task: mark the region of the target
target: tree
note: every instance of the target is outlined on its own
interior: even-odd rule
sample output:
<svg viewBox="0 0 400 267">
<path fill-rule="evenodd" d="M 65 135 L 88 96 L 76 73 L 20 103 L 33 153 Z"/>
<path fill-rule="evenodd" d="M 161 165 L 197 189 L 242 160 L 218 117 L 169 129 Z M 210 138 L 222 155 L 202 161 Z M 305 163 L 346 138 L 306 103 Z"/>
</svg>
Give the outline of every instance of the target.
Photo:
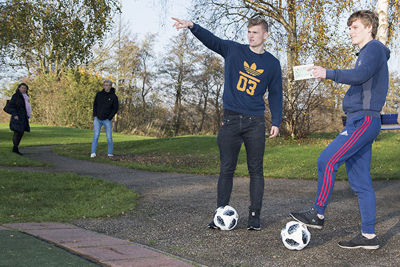
<svg viewBox="0 0 400 267">
<path fill-rule="evenodd" d="M 139 61 L 138 68 L 139 66 L 138 79 L 138 88 L 140 92 L 140 96 L 142 104 L 143 116 L 146 116 L 147 112 L 146 113 L 147 103 L 147 98 L 153 89 L 153 85 L 155 76 L 153 63 L 154 57 L 153 45 L 155 40 L 155 34 L 147 34 L 141 44 L 139 52 Z"/>
<path fill-rule="evenodd" d="M 378 0 L 377 2 L 377 6 L 376 10 L 378 14 L 379 18 L 379 25 L 377 33 L 376 39 L 382 42 L 385 46 L 388 40 L 389 34 L 388 30 L 389 30 L 388 18 L 389 6 L 389 0 Z"/>
<path fill-rule="evenodd" d="M 398 27 L 400 20 L 400 0 L 376 0 L 376 11 L 379 17 L 379 25 L 376 39 L 380 40 L 383 44 L 387 45 L 388 43 L 392 43 L 398 35 Z"/>
<path fill-rule="evenodd" d="M 183 101 L 191 86 L 191 78 L 194 74 L 194 65 L 198 60 L 195 54 L 194 44 L 188 36 L 188 31 L 183 31 L 178 36 L 178 37 L 171 40 L 172 44 L 171 48 L 163 59 L 160 68 L 159 73 L 165 79 L 163 83 L 168 95 L 172 92 L 174 96 L 173 113 L 173 132 L 174 136 L 178 135 L 182 125 Z"/>
<path fill-rule="evenodd" d="M 192 104 L 196 107 L 195 111 L 197 115 L 197 118 L 195 122 L 193 131 L 194 133 L 209 132 L 216 133 L 220 126 L 221 116 L 221 102 L 224 74 L 224 67 L 220 57 L 211 52 L 208 51 L 203 53 L 199 56 L 199 61 L 200 65 L 199 74 L 193 77 L 193 85 Z"/>
<path fill-rule="evenodd" d="M 94 44 L 102 39 L 111 26 L 111 14 L 119 10 L 118 0 L 98 0 L 94 1 L 80 0 L 48 0 L 44 1 L 32 0 L 12 0 L 1 6 L 0 16 L 1 20 L 0 35 L 2 36 L 1 43 L 2 52 L 12 59 L 18 59 L 21 65 L 25 66 L 30 74 L 38 72 L 43 73 L 52 73 L 60 74 L 62 70 L 68 67 L 72 68 L 86 61 L 91 54 L 91 50 Z"/>
<path fill-rule="evenodd" d="M 92 127 L 93 102 L 96 93 L 102 85 L 102 77 L 93 74 L 83 68 L 66 70 L 59 77 L 54 73 L 44 73 L 33 76 L 25 82 L 29 83 L 30 91 L 30 98 L 33 113 L 32 118 L 35 123 L 49 125 L 66 126 L 80 128 L 88 128 Z"/>
</svg>

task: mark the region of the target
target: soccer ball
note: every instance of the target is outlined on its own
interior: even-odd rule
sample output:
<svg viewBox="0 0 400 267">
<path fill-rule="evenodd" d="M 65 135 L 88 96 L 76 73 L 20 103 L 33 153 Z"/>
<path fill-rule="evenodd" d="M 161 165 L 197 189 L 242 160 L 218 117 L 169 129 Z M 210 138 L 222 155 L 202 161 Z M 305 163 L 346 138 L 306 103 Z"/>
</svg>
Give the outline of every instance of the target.
<svg viewBox="0 0 400 267">
<path fill-rule="evenodd" d="M 281 237 L 282 241 L 286 248 L 290 249 L 291 250 L 301 250 L 308 245 L 311 235 L 307 228 L 307 226 L 299 222 L 295 221 L 290 221 L 282 228 L 281 233 Z"/>
<path fill-rule="evenodd" d="M 214 217 L 214 224 L 222 230 L 230 230 L 234 229 L 237 224 L 237 223 L 239 216 L 236 210 L 232 207 L 228 205 L 224 206 L 222 206 L 216 209 Z"/>
</svg>

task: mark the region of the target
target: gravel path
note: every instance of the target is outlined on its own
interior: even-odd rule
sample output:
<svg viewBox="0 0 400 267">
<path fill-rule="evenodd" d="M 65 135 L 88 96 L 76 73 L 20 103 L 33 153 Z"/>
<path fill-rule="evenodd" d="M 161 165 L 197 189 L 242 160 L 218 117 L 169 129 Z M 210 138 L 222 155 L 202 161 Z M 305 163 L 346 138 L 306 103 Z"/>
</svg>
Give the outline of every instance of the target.
<svg viewBox="0 0 400 267">
<path fill-rule="evenodd" d="M 266 179 L 261 223 L 262 231 L 246 231 L 249 198 L 248 194 L 249 178 L 235 178 L 231 201 L 231 205 L 237 209 L 241 217 L 236 229 L 228 232 L 207 229 L 206 225 L 212 218 L 215 205 L 217 176 L 206 176 L 170 173 L 156 173 L 136 170 L 110 165 L 62 157 L 54 154 L 51 147 L 32 147 L 21 150 L 26 156 L 54 164 L 52 168 L 33 168 L 37 171 L 68 172 L 97 177 L 124 184 L 140 194 L 139 204 L 136 209 L 123 216 L 103 219 L 81 219 L 72 221 L 77 226 L 109 235 L 147 245 L 172 254 L 209 266 L 287 266 L 291 265 L 318 266 L 330 265 L 339 266 L 400 266 L 400 181 L 384 181 L 374 182 L 377 200 L 377 232 L 383 245 L 379 250 L 371 251 L 361 249 L 349 250 L 338 247 L 337 242 L 352 237 L 360 228 L 360 220 L 357 199 L 348 185 L 347 181 L 337 181 L 326 215 L 327 219 L 323 230 L 311 230 L 311 242 L 303 251 L 289 251 L 282 244 L 280 238 L 280 230 L 289 219 L 289 211 L 301 209 L 312 204 L 315 195 L 316 181 L 276 179 Z M 32 168 L 18 168 L 32 171 Z"/>
</svg>

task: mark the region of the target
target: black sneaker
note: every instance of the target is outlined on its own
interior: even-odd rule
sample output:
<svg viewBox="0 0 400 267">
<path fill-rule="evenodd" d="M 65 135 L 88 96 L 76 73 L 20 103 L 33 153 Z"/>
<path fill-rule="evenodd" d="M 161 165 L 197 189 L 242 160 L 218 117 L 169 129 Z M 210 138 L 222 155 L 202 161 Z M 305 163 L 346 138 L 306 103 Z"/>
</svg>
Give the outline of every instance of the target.
<svg viewBox="0 0 400 267">
<path fill-rule="evenodd" d="M 13 148 L 12 152 L 22 156 L 23 154 L 19 151 L 18 147 L 13 147 Z"/>
<path fill-rule="evenodd" d="M 247 229 L 250 230 L 254 230 L 258 231 L 261 230 L 260 223 L 260 212 L 258 211 L 251 211 L 251 210 L 249 211 L 248 224 Z"/>
<path fill-rule="evenodd" d="M 319 229 L 323 229 L 324 219 L 320 219 L 317 215 L 317 211 L 313 208 L 312 208 L 308 210 L 303 212 L 291 212 L 290 215 L 291 217 L 300 222 L 304 224 L 309 227 Z"/>
<path fill-rule="evenodd" d="M 348 241 L 342 241 L 338 242 L 338 245 L 343 248 L 352 249 L 358 248 L 371 249 L 377 249 L 380 247 L 380 243 L 376 235 L 373 239 L 369 239 L 365 237 L 360 233 Z"/>
<path fill-rule="evenodd" d="M 213 229 L 221 229 L 215 225 L 214 220 L 212 220 L 207 226 L 208 228 Z"/>
</svg>

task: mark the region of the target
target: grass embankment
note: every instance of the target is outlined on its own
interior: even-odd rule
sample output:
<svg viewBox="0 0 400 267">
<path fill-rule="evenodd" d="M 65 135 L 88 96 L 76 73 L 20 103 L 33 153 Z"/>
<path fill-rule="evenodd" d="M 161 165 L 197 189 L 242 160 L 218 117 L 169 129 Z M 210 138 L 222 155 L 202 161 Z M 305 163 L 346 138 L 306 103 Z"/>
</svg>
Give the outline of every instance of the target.
<svg viewBox="0 0 400 267">
<path fill-rule="evenodd" d="M 104 180 L 80 176 L 74 174 L 66 173 L 57 174 L 25 172 L 4 170 L 0 170 L 0 223 L 16 222 L 47 221 L 66 221 L 73 218 L 81 218 L 114 216 L 122 214 L 134 208 L 138 195 L 121 184 L 112 183 Z"/>
<path fill-rule="evenodd" d="M 138 195 L 133 191 L 120 184 L 108 182 L 104 180 L 67 173 L 46 173 L 13 171 L 0 169 L 0 224 L 14 222 L 67 221 L 74 218 L 80 218 L 116 216 L 134 208 L 137 202 Z M 32 125 L 32 132 L 25 135 L 22 140 L 21 146 L 49 145 L 76 143 L 86 143 L 90 140 L 93 133 L 87 130 L 82 130 L 59 127 L 49 127 L 37 125 Z M 0 127 L 0 165 L 7 166 L 44 166 L 49 164 L 30 159 L 11 152 L 11 144 L 12 132 L 8 130 L 8 125 L 3 123 Z M 134 136 L 115 134 L 116 141 L 135 140 Z"/>
<path fill-rule="evenodd" d="M 60 127 L 38 125 L 32 124 L 30 133 L 25 133 L 20 145 L 21 147 L 28 146 L 39 146 L 65 144 L 75 144 L 82 145 L 85 147 L 89 147 L 87 153 L 88 155 L 90 152 L 90 146 L 94 131 L 88 130 Z M 45 166 L 49 164 L 30 159 L 26 157 L 22 157 L 16 154 L 11 152 L 12 148 L 12 138 L 13 132 L 10 131 L 7 123 L 0 123 L 0 166 Z M 146 139 L 146 137 L 114 133 L 113 136 L 114 142 L 131 141 L 141 139 Z M 103 131 L 99 141 L 99 146 L 106 142 L 105 133 Z"/>
<path fill-rule="evenodd" d="M 105 133 L 101 133 L 97 153 L 98 157 L 94 159 L 89 158 L 91 142 L 93 131 L 58 127 L 49 127 L 33 125 L 31 132 L 22 140 L 22 145 L 40 145 L 63 144 L 56 147 L 55 151 L 60 154 L 78 158 L 115 164 L 127 167 L 153 171 L 180 172 L 203 174 L 219 174 L 219 154 L 215 136 L 184 136 L 172 138 L 163 138 L 159 139 L 142 137 L 133 135 L 113 134 L 115 157 L 111 160 L 106 157 L 107 149 Z M 265 176 L 273 178 L 312 179 L 317 179 L 317 169 L 316 164 L 318 156 L 337 134 L 335 133 L 324 133 L 314 135 L 306 139 L 295 140 L 282 138 L 267 139 L 264 161 Z M 373 151 L 371 172 L 373 179 L 400 179 L 400 165 L 397 161 L 400 157 L 400 133 L 382 131 L 373 145 Z M 243 145 L 239 158 L 236 176 L 248 176 L 245 150 Z M 342 166 L 338 171 L 337 179 L 346 179 L 345 168 Z M 5 124 L 0 125 L 0 137 L 5 136 Z M 1 140 L 0 147 L 4 146 L 10 142 Z M 9 138 L 12 133 L 8 132 Z"/>
<path fill-rule="evenodd" d="M 219 154 L 215 136 L 182 136 L 174 138 L 170 138 L 124 141 L 114 142 L 115 157 L 110 161 L 103 155 L 93 160 L 115 164 L 127 167 L 153 171 L 180 172 L 202 174 L 219 174 Z M 264 167 L 265 177 L 276 178 L 305 179 L 317 179 L 317 159 L 319 155 L 337 134 L 333 133 L 323 133 L 314 135 L 306 139 L 295 140 L 282 138 L 267 139 L 264 160 Z M 373 148 L 371 174 L 374 180 L 391 179 L 400 179 L 400 165 L 398 161 L 400 157 L 400 134 L 396 132 L 382 132 L 374 143 Z M 56 149 L 57 153 L 83 159 L 88 159 L 90 147 L 90 142 L 86 144 L 75 144 L 59 146 Z M 248 176 L 245 148 L 242 146 L 235 176 Z M 344 164 L 338 171 L 337 179 L 346 179 Z M 106 144 L 99 145 L 99 154 L 106 155 Z"/>
</svg>

